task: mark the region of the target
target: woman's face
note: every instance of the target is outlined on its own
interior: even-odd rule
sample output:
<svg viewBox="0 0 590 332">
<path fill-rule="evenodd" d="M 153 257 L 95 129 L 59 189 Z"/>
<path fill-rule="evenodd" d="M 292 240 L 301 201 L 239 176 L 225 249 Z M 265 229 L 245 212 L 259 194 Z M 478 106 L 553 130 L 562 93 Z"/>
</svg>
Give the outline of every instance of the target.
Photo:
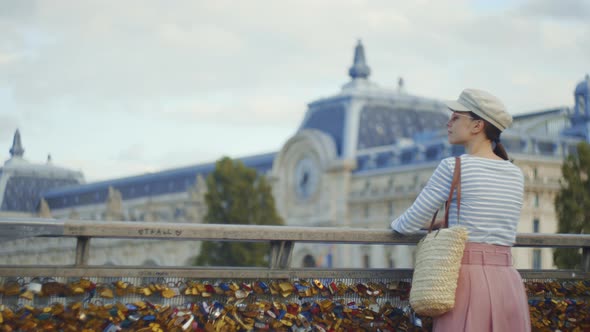
<svg viewBox="0 0 590 332">
<path fill-rule="evenodd" d="M 469 113 L 453 112 L 450 117 L 447 123 L 448 138 L 449 144 L 464 144 L 471 136 L 471 132 L 475 123 L 478 121 L 469 115 Z"/>
</svg>

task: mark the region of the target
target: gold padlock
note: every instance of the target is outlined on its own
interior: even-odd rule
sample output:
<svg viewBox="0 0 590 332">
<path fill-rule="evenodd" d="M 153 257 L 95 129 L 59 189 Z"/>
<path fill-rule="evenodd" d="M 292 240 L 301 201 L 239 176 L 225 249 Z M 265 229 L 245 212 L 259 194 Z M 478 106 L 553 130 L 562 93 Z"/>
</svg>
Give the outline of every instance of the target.
<svg viewBox="0 0 590 332">
<path fill-rule="evenodd" d="M 279 285 L 281 292 L 292 292 L 293 288 L 292 284 L 288 282 L 281 282 Z"/>
<path fill-rule="evenodd" d="M 92 283 L 90 280 L 86 279 L 80 279 L 79 282 L 80 287 L 84 288 L 85 289 L 89 289 L 91 287 Z"/>
<path fill-rule="evenodd" d="M 82 302 L 76 302 L 74 303 L 70 306 L 71 310 L 77 310 L 81 308 L 82 308 Z M 62 308 L 61 307 L 63 313 L 63 306 Z M 55 311 L 54 314 L 55 315 L 56 315 Z"/>
<path fill-rule="evenodd" d="M 52 315 L 56 316 L 60 315 L 65 312 L 63 311 L 65 310 L 63 304 L 59 303 L 54 303 L 51 308 L 51 311 Z"/>
<path fill-rule="evenodd" d="M 115 287 L 114 292 L 116 295 L 116 296 L 120 297 L 124 296 L 129 293 L 128 292 L 127 289 L 126 289 Z"/>
<path fill-rule="evenodd" d="M 32 300 L 33 300 L 34 296 L 33 292 L 29 290 L 27 290 L 21 294 L 20 293 L 20 297 L 25 299 Z"/>
<path fill-rule="evenodd" d="M 280 291 L 280 289 L 277 282 L 274 281 L 270 283 L 270 289 L 271 295 L 278 295 Z"/>
<path fill-rule="evenodd" d="M 162 296 L 163 297 L 168 299 L 177 296 L 177 294 L 174 290 L 170 288 L 165 288 L 167 289 L 162 290 L 161 294 Z"/>
<path fill-rule="evenodd" d="M 10 320 L 15 318 L 15 315 L 13 311 L 9 308 L 5 308 L 5 310 L 3 310 L 4 316 L 5 314 L 5 319 Z"/>
<path fill-rule="evenodd" d="M 111 299 L 115 298 L 114 297 L 113 291 L 112 289 L 107 287 L 104 287 L 99 290 L 99 295 L 104 298 Z"/>
<path fill-rule="evenodd" d="M 14 296 L 20 294 L 21 290 L 21 286 L 18 282 L 14 281 L 9 283 L 4 286 L 4 295 L 9 296 Z"/>
<path fill-rule="evenodd" d="M 214 324 L 211 322 L 207 321 L 205 324 L 205 331 L 208 332 L 214 332 L 216 331 L 215 328 Z"/>
<path fill-rule="evenodd" d="M 117 309 L 123 312 L 127 311 L 128 310 L 126 306 L 123 303 L 119 302 L 118 302 L 114 305 L 118 308 Z"/>
<path fill-rule="evenodd" d="M 74 287 L 73 289 L 72 287 L 72 292 L 77 295 L 84 294 L 85 292 L 85 290 L 81 287 Z"/>
<path fill-rule="evenodd" d="M 200 283 L 195 284 L 194 286 L 197 290 L 198 294 L 199 294 L 206 291 L 206 289 L 204 285 Z"/>
<path fill-rule="evenodd" d="M 121 281 L 123 280 L 118 280 L 115 284 L 115 285 L 117 288 L 126 289 L 129 285 L 129 283 L 127 282 Z"/>
</svg>

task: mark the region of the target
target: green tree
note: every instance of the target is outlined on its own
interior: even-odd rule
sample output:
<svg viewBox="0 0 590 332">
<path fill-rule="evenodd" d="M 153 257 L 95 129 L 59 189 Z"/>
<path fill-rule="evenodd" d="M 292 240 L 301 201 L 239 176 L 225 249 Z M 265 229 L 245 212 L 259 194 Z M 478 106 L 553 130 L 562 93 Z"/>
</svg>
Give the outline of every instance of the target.
<svg viewBox="0 0 590 332">
<path fill-rule="evenodd" d="M 562 166 L 562 173 L 561 188 L 555 199 L 555 206 L 559 222 L 558 227 L 558 233 L 590 234 L 590 183 L 589 179 L 590 169 L 590 146 L 587 142 L 582 142 L 577 145 L 577 154 L 570 154 L 565 160 Z M 578 268 L 581 262 L 581 254 L 579 249 L 573 248 L 557 248 L 554 253 L 554 260 L 556 265 L 560 268 Z"/>
<path fill-rule="evenodd" d="M 283 225 L 283 221 L 277 212 L 271 188 L 265 177 L 257 174 L 256 170 L 245 166 L 241 161 L 235 161 L 227 157 L 217 160 L 215 170 L 206 178 L 207 190 L 205 197 L 208 210 L 204 222 L 211 224 L 267 225 Z M 195 261 L 196 265 L 223 266 L 268 266 L 268 258 L 271 246 L 267 243 L 241 242 L 208 242 L 203 242 L 200 253 Z"/>
</svg>

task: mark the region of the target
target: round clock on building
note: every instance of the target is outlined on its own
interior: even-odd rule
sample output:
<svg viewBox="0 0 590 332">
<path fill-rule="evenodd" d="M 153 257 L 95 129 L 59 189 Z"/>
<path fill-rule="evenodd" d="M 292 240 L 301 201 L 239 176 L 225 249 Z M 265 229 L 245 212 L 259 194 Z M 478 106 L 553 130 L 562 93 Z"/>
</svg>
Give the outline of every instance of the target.
<svg viewBox="0 0 590 332">
<path fill-rule="evenodd" d="M 320 171 L 316 162 L 314 159 L 308 156 L 303 158 L 299 160 L 295 166 L 294 178 L 294 182 L 295 191 L 299 199 L 307 199 L 311 197 L 316 191 L 318 187 L 319 183 L 320 175 Z"/>
</svg>

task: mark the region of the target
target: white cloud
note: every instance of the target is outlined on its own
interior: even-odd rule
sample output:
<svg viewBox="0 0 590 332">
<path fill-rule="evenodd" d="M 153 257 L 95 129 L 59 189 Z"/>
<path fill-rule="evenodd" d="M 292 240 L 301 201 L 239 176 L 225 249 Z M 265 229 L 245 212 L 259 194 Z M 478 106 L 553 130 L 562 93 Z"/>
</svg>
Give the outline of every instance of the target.
<svg viewBox="0 0 590 332">
<path fill-rule="evenodd" d="M 292 122 L 300 119 L 305 106 L 301 101 L 288 96 L 278 95 L 265 94 L 250 96 L 242 96 L 234 99 L 231 94 L 223 94 L 210 99 L 204 97 L 202 101 L 197 101 L 178 104 L 174 104 L 169 107 L 164 108 L 163 112 L 170 120 L 182 122 L 190 121 L 204 123 L 221 123 L 237 125 L 280 125 L 286 122 Z"/>
<path fill-rule="evenodd" d="M 0 114 L 0 141 L 4 142 L 8 142 L 12 143 L 12 140 L 14 133 L 18 126 L 18 120 L 14 117 L 10 115 Z"/>
<path fill-rule="evenodd" d="M 590 3 L 585 0 L 562 0 L 558 1 L 550 0 L 529 0 L 520 7 L 519 10 L 523 15 L 526 15 L 565 20 L 579 20 L 587 23 L 590 16 Z"/>
<path fill-rule="evenodd" d="M 0 66 L 6 65 L 10 65 L 12 63 L 19 61 L 23 56 L 23 55 L 15 53 L 10 53 L 4 52 L 6 53 L 0 53 Z"/>
<path fill-rule="evenodd" d="M 589 69 L 587 60 L 590 56 L 590 27 L 587 23 L 588 5 L 582 1 L 568 0 L 570 11 L 562 10 L 568 6 L 549 0 L 525 1 L 363 1 L 359 0 L 323 1 L 174 1 L 36 1 L 0 2 L 0 86 L 11 91 L 10 97 L 0 99 L 0 109 L 11 109 L 0 129 L 11 134 L 0 138 L 0 149 L 7 151 L 15 125 L 21 124 L 25 147 L 32 160 L 43 160 L 49 150 L 54 158 L 83 169 L 88 178 L 103 178 L 108 174 L 126 174 L 214 160 L 224 154 L 240 156 L 277 149 L 299 127 L 308 102 L 337 93 L 346 80 L 356 40 L 362 39 L 374 81 L 383 86 L 394 87 L 399 77 L 404 76 L 408 92 L 423 96 L 445 99 L 457 96 L 467 85 L 485 88 L 502 97 L 511 110 L 518 112 L 572 104 L 572 89 Z"/>
<path fill-rule="evenodd" d="M 91 160 L 69 159 L 57 160 L 53 159 L 54 164 L 71 169 L 83 172 L 86 182 L 92 182 L 105 180 L 122 177 L 138 175 L 154 172 L 158 170 L 156 167 L 143 162 L 136 162 L 117 160 L 107 160 L 103 159 L 99 160 Z"/>
<path fill-rule="evenodd" d="M 136 143 L 120 151 L 118 157 L 116 158 L 117 160 L 126 161 L 131 161 L 136 160 L 134 161 L 142 160 L 144 157 L 144 153 L 145 147 L 141 144 Z"/>
</svg>

